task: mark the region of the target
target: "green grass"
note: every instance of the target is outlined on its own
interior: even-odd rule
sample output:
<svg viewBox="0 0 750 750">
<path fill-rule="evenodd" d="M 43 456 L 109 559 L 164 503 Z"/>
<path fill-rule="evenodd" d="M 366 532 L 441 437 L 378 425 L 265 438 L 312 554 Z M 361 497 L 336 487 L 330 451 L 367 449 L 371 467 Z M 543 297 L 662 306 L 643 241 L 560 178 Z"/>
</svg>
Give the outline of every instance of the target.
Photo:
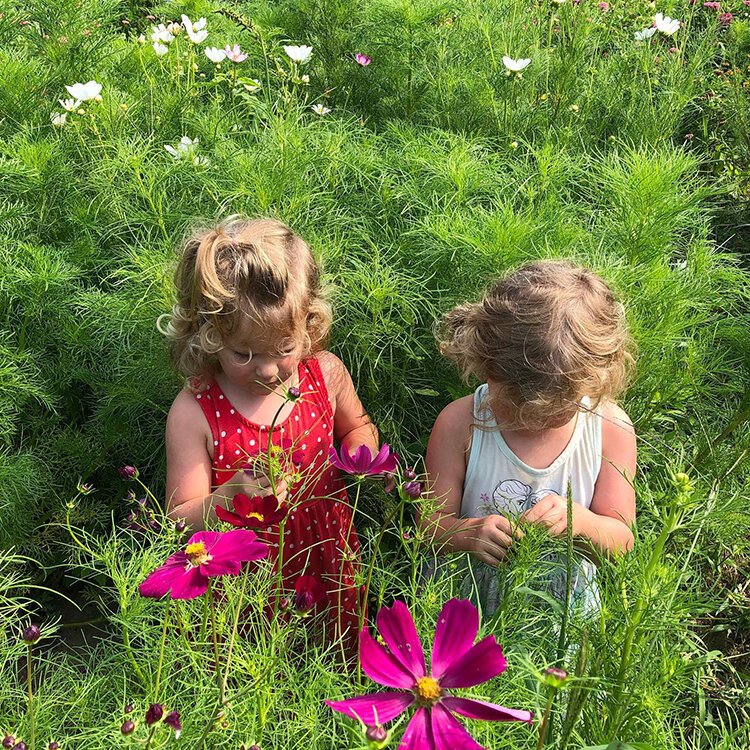
<svg viewBox="0 0 750 750">
<path fill-rule="evenodd" d="M 171 536 L 136 541 L 111 532 L 129 509 L 115 467 L 134 462 L 158 496 L 163 489 L 165 416 L 179 386 L 154 321 L 172 305 L 171 275 L 181 239 L 191 228 L 234 212 L 278 216 L 307 239 L 323 265 L 335 312 L 332 348 L 345 361 L 383 438 L 410 456 L 419 455 L 441 406 L 470 390 L 436 351 L 431 325 L 441 312 L 479 292 L 494 276 L 530 258 L 565 257 L 587 264 L 605 277 L 622 295 L 639 352 L 637 377 L 623 401 L 640 437 L 638 542 L 634 554 L 602 571 L 604 603 L 600 620 L 588 630 L 589 656 L 580 685 L 585 701 L 569 747 L 606 744 L 612 737 L 613 698 L 634 602 L 642 597 L 647 613 L 635 629 L 620 738 L 660 749 L 746 747 L 748 593 L 736 582 L 748 565 L 746 393 L 750 366 L 747 263 L 740 240 L 717 246 L 716 235 L 742 237 L 747 184 L 748 7 L 725 3 L 736 19 L 727 30 L 699 3 L 659 3 L 656 9 L 685 21 L 676 37 L 635 45 L 632 34 L 652 23 L 648 2 L 613 2 L 605 14 L 593 3 L 406 0 L 157 4 L 52 2 L 0 3 L 0 501 L 0 545 L 37 561 L 3 558 L 1 570 L 66 590 L 93 564 L 82 591 L 100 601 L 110 633 L 87 663 L 59 649 L 42 649 L 38 724 L 67 747 L 96 748 L 118 743 L 123 704 L 153 701 L 163 606 L 137 600 L 134 586 L 175 541 Z M 353 694 L 353 682 L 311 648 L 313 654 L 281 664 L 268 684 L 233 707 L 228 730 L 212 735 L 212 747 L 347 747 L 342 723 L 334 721 L 320 698 Z M 489 687 L 494 700 L 540 711 L 544 698 L 534 674 L 554 659 L 556 621 L 547 602 L 532 594 L 537 550 L 531 541 L 507 570 L 509 594 L 492 627 L 511 656 L 509 672 Z M 393 533 L 377 563 L 376 590 L 383 601 L 405 596 L 426 635 L 457 581 L 418 582 L 427 549 L 411 554 Z M 199 738 L 212 697 L 205 642 L 193 656 L 169 633 L 163 699 L 184 712 L 186 742 Z M 162 21 L 206 15 L 212 47 L 237 42 L 251 55 L 238 74 L 263 83 L 254 96 L 180 38 L 162 59 L 153 54 L 148 11 Z M 0 637 L 0 729 L 25 732 L 24 684 L 17 676 L 19 618 L 4 617 Z M 670 475 L 687 469 L 696 493 L 654 570 L 647 567 L 675 491 Z M 94 79 L 103 84 L 102 103 L 88 102 L 59 129 L 49 120 L 68 84 Z M 70 510 L 73 525 L 85 528 L 99 561 L 72 553 L 64 520 L 79 480 L 98 487 Z M 492 749 L 536 747 L 527 728 L 476 728 L 478 739 Z M 272 664 L 269 640 L 238 645 L 238 682 Z M 292 83 L 281 43 L 312 44 L 309 85 Z M 197 139 L 205 164 L 174 160 L 163 148 L 186 135 Z M 373 494 L 359 526 L 367 537 L 383 519 L 382 500 Z M 132 631 L 144 687 L 121 643 L 123 622 Z M 0 571 L 0 611 L 24 592 Z M 504 54 L 533 60 L 520 78 L 505 75 Z M 374 58 L 366 69 L 352 61 L 357 50 Z M 332 108 L 324 118 L 309 109 L 316 101 Z M 574 623 L 570 643 L 581 643 L 583 624 Z M 740 73 L 718 75 L 725 60 Z"/>
</svg>

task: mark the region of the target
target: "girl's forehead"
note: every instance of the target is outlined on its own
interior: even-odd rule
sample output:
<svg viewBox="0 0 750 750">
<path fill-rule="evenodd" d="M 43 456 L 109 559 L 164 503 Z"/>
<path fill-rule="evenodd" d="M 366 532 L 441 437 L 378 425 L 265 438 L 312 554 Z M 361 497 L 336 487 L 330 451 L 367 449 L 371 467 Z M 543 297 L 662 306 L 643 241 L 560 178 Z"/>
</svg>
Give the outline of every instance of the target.
<svg viewBox="0 0 750 750">
<path fill-rule="evenodd" d="M 281 340 L 289 337 L 290 333 L 287 327 L 278 321 L 272 320 L 257 322 L 243 316 L 236 328 L 226 339 L 226 344 L 230 346 L 259 352 L 275 348 Z"/>
</svg>

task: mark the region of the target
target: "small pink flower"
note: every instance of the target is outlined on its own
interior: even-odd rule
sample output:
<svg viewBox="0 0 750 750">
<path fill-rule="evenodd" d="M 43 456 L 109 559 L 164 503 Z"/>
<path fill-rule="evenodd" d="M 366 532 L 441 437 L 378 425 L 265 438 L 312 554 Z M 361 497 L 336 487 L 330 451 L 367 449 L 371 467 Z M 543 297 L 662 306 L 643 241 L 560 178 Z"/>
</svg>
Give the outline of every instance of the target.
<svg viewBox="0 0 750 750">
<path fill-rule="evenodd" d="M 355 60 L 360 66 L 365 67 L 369 66 L 373 60 L 368 56 L 363 53 L 359 52 L 355 56 Z"/>
<path fill-rule="evenodd" d="M 248 57 L 247 53 L 241 52 L 239 45 L 235 44 L 232 48 L 227 44 L 224 50 L 226 58 L 235 63 L 241 63 L 245 61 Z"/>
<path fill-rule="evenodd" d="M 601 12 L 607 12 L 609 9 L 609 3 L 605 2 L 601 2 L 597 4 Z"/>
<path fill-rule="evenodd" d="M 360 445 L 354 454 L 350 455 L 345 447 L 341 445 L 340 456 L 332 446 L 329 453 L 329 460 L 333 466 L 346 473 L 361 477 L 383 473 L 392 473 L 396 469 L 398 460 L 396 454 L 392 452 L 388 444 L 384 444 L 374 458 L 371 451 L 367 445 Z"/>
<path fill-rule="evenodd" d="M 668 51 L 672 54 L 676 53 L 678 50 L 678 48 L 676 47 L 670 47 Z"/>
<path fill-rule="evenodd" d="M 708 1 L 710 2 L 705 2 L 703 3 L 703 7 L 704 7 L 711 10 L 719 11 L 721 6 L 720 2 Z"/>
<path fill-rule="evenodd" d="M 733 20 L 733 16 L 731 12 L 724 12 L 719 15 L 719 23 L 724 26 L 729 26 Z"/>
<path fill-rule="evenodd" d="M 185 549 L 170 556 L 163 565 L 150 574 L 139 586 L 139 593 L 145 597 L 159 598 L 169 593 L 171 599 L 192 599 L 206 593 L 209 578 L 225 575 L 238 575 L 241 571 L 243 562 L 258 560 L 267 556 L 268 548 L 252 531 L 245 529 L 235 529 L 225 533 L 210 531 L 198 532 L 191 537 Z"/>
<path fill-rule="evenodd" d="M 742 0 L 744 6 L 750 6 L 750 0 Z"/>
</svg>

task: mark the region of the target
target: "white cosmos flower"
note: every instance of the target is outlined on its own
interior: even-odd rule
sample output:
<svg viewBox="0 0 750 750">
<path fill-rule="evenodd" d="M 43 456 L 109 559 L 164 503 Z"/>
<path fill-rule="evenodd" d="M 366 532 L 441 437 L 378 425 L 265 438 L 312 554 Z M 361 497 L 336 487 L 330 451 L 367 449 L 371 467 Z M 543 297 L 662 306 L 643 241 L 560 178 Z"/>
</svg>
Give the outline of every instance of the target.
<svg viewBox="0 0 750 750">
<path fill-rule="evenodd" d="M 248 78 L 240 78 L 239 81 L 247 92 L 253 94 L 260 90 L 262 86 L 261 82 L 256 79 Z"/>
<path fill-rule="evenodd" d="M 520 59 L 516 60 L 507 56 L 503 56 L 502 60 L 505 67 L 509 70 L 513 72 L 519 72 L 526 68 L 530 63 L 532 59 Z"/>
<path fill-rule="evenodd" d="M 168 144 L 164 145 L 165 150 L 178 160 L 186 160 L 190 161 L 195 165 L 204 165 L 208 164 L 208 159 L 197 154 L 199 139 L 192 139 L 187 136 L 183 136 L 178 144 L 176 148 Z"/>
<path fill-rule="evenodd" d="M 189 17 L 183 14 L 181 17 L 184 28 L 190 40 L 195 44 L 202 43 L 206 38 L 208 33 L 206 29 L 206 19 L 203 17 L 201 18 L 193 24 L 189 18 Z"/>
<path fill-rule="evenodd" d="M 680 20 L 674 19 L 657 12 L 654 19 L 657 30 L 666 35 L 669 36 L 673 35 L 680 27 Z"/>
<path fill-rule="evenodd" d="M 157 43 L 168 44 L 172 42 L 174 38 L 174 36 L 168 28 L 162 23 L 157 26 L 152 27 L 152 31 L 151 36 L 152 42 Z"/>
<path fill-rule="evenodd" d="M 639 31 L 635 32 L 634 37 L 636 41 L 644 41 L 654 36 L 658 29 L 655 27 L 649 27 Z"/>
<path fill-rule="evenodd" d="M 75 99 L 60 99 L 59 102 L 62 108 L 68 112 L 72 112 L 76 110 L 81 102 Z"/>
<path fill-rule="evenodd" d="M 165 45 L 158 42 L 154 42 L 153 45 L 154 50 L 157 56 L 160 57 L 164 56 L 169 50 L 168 46 Z"/>
<path fill-rule="evenodd" d="M 317 114 L 321 116 L 328 114 L 332 110 L 320 103 L 315 103 L 317 104 L 312 105 L 311 109 Z"/>
<path fill-rule="evenodd" d="M 102 85 L 92 80 L 84 84 L 80 83 L 76 83 L 71 86 L 65 86 L 68 92 L 79 102 L 86 101 L 96 98 L 101 93 Z"/>
<path fill-rule="evenodd" d="M 51 115 L 51 121 L 53 126 L 58 127 L 62 127 L 66 124 L 67 112 L 57 113 L 52 112 Z"/>
<path fill-rule="evenodd" d="M 204 51 L 209 60 L 217 64 L 221 63 L 226 57 L 226 54 L 224 50 L 213 47 L 207 47 Z"/>
<path fill-rule="evenodd" d="M 298 46 L 290 45 L 284 45 L 283 47 L 284 51 L 291 60 L 298 63 L 303 63 L 308 60 L 313 50 L 311 46 L 302 45 Z"/>
<path fill-rule="evenodd" d="M 183 29 L 182 25 L 178 22 L 171 22 L 166 26 L 166 30 L 175 37 L 181 33 Z"/>
</svg>

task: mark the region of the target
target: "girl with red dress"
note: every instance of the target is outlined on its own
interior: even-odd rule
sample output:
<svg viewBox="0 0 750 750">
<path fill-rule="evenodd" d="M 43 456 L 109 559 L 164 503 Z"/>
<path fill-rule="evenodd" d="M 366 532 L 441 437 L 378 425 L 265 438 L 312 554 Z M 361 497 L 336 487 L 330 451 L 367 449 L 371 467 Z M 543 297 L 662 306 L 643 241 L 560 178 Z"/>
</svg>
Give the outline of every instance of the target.
<svg viewBox="0 0 750 750">
<path fill-rule="evenodd" d="M 378 449 L 378 434 L 360 402 L 347 369 L 339 359 L 324 349 L 330 327 L 331 314 L 321 292 L 320 271 L 307 244 L 286 226 L 275 220 L 231 217 L 214 228 L 197 233 L 186 241 L 176 274 L 177 301 L 167 321 L 159 325 L 170 341 L 173 362 L 188 381 L 171 406 L 166 426 L 168 511 L 172 517 L 185 519 L 195 530 L 215 525 L 217 512 L 226 520 L 250 526 L 264 520 L 257 532 L 278 555 L 278 521 L 266 523 L 258 496 L 275 496 L 275 516 L 283 515 L 282 588 L 292 592 L 302 576 L 308 576 L 328 612 L 329 632 L 351 641 L 358 629 L 362 603 L 362 587 L 355 582 L 360 567 L 359 546 L 346 490 L 338 470 L 329 463 L 329 452 L 335 441 L 350 453 L 365 444 L 374 456 Z"/>
</svg>

